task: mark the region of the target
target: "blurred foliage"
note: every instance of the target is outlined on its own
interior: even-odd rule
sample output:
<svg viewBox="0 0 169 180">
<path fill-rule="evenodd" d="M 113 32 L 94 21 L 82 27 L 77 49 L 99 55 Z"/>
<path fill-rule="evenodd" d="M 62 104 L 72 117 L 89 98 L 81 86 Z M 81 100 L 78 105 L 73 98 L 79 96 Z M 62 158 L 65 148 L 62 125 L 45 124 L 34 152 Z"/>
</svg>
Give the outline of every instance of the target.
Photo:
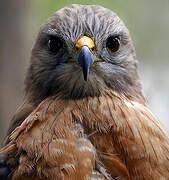
<svg viewBox="0 0 169 180">
<path fill-rule="evenodd" d="M 103 6 L 112 9 L 109 7 L 115 7 L 117 8 L 113 10 L 122 11 L 123 8 L 120 8 L 124 6 L 124 0 L 104 0 L 72 0 L 53 0 L 43 1 L 43 2 L 39 0 L 40 1 L 36 1 L 36 5 L 40 5 L 40 7 L 39 7 L 42 13 L 43 11 L 44 15 L 44 16 L 48 17 L 51 14 L 57 10 L 67 5 L 74 4 L 89 4 L 87 5 L 94 4 L 101 5 Z M 128 5 L 129 7 L 129 3 L 127 3 L 126 5 L 125 3 L 125 7 L 126 9 Z"/>
</svg>

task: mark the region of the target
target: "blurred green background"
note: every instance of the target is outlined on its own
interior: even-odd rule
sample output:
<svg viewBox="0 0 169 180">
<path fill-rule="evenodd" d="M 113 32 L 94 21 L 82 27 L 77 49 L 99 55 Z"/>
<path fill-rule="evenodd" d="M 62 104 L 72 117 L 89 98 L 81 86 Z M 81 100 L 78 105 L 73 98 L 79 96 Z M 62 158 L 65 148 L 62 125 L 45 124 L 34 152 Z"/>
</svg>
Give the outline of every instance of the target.
<svg viewBox="0 0 169 180">
<path fill-rule="evenodd" d="M 21 103 L 23 98 L 23 92 L 24 78 L 32 47 L 41 24 L 55 11 L 67 5 L 75 3 L 82 4 L 98 4 L 113 10 L 121 17 L 129 29 L 135 45 L 137 53 L 137 57 L 140 63 L 140 69 L 144 90 L 149 103 L 149 105 L 153 112 L 160 119 L 168 131 L 169 129 L 169 52 L 169 0 L 91 0 L 43 0 L 45 1 L 39 0 L 1 0 L 0 3 L 0 56 L 0 133 L 0 140 L 2 141 L 4 134 L 13 115 Z"/>
</svg>

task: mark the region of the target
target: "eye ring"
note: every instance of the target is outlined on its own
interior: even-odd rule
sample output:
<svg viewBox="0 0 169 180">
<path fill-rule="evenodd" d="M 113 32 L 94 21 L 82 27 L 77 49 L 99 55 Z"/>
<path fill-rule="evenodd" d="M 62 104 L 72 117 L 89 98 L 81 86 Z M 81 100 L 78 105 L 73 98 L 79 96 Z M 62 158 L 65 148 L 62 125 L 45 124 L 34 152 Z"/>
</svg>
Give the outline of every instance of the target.
<svg viewBox="0 0 169 180">
<path fill-rule="evenodd" d="M 62 40 L 58 37 L 54 36 L 52 36 L 48 39 L 47 46 L 49 51 L 53 53 L 58 53 L 59 52 L 62 47 L 63 49 L 63 44 Z"/>
<path fill-rule="evenodd" d="M 110 36 L 109 38 L 108 36 L 106 43 L 106 47 L 109 53 L 114 54 L 120 51 L 120 36 Z"/>
</svg>

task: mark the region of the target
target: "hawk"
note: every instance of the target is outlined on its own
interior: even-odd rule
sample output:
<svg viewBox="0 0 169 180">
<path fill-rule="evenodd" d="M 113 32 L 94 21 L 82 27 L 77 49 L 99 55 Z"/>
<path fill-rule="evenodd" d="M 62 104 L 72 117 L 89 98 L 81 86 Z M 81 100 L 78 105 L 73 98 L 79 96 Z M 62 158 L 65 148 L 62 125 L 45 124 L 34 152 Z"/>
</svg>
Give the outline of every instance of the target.
<svg viewBox="0 0 169 180">
<path fill-rule="evenodd" d="M 143 94 L 138 71 L 138 64 L 134 47 L 128 30 L 120 18 L 112 11 L 100 6 L 92 5 L 70 5 L 58 11 L 45 22 L 41 28 L 32 51 L 31 61 L 27 73 L 25 83 L 25 100 L 20 109 L 11 122 L 7 135 L 6 146 L 2 148 L 0 172 L 4 177 L 9 171 L 5 154 L 9 157 L 8 163 L 12 170 L 12 179 L 19 179 L 99 179 L 146 180 L 150 179 L 157 180 L 165 180 L 169 179 L 169 139 L 167 134 L 147 106 L 146 101 Z"/>
</svg>

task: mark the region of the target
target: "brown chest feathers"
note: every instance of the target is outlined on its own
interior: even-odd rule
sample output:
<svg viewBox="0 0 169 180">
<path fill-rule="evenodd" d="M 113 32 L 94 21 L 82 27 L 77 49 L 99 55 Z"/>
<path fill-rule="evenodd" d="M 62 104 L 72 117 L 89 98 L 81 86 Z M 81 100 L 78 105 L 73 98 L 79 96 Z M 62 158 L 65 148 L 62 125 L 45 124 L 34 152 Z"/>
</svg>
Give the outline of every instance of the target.
<svg viewBox="0 0 169 180">
<path fill-rule="evenodd" d="M 138 102 L 130 100 L 123 96 L 114 94 L 111 96 L 107 95 L 96 98 L 91 98 L 79 100 L 62 100 L 54 98 L 49 98 L 43 101 L 25 120 L 21 125 L 15 129 L 10 138 L 11 142 L 5 147 L 1 151 L 7 154 L 10 154 L 18 159 L 13 171 L 13 179 L 35 179 L 49 179 L 53 180 L 58 179 L 109 179 L 118 178 L 121 180 L 165 180 L 169 179 L 169 139 L 167 135 L 161 127 L 158 122 L 145 105 L 143 105 Z M 14 166 L 12 162 L 10 166 Z"/>
</svg>

